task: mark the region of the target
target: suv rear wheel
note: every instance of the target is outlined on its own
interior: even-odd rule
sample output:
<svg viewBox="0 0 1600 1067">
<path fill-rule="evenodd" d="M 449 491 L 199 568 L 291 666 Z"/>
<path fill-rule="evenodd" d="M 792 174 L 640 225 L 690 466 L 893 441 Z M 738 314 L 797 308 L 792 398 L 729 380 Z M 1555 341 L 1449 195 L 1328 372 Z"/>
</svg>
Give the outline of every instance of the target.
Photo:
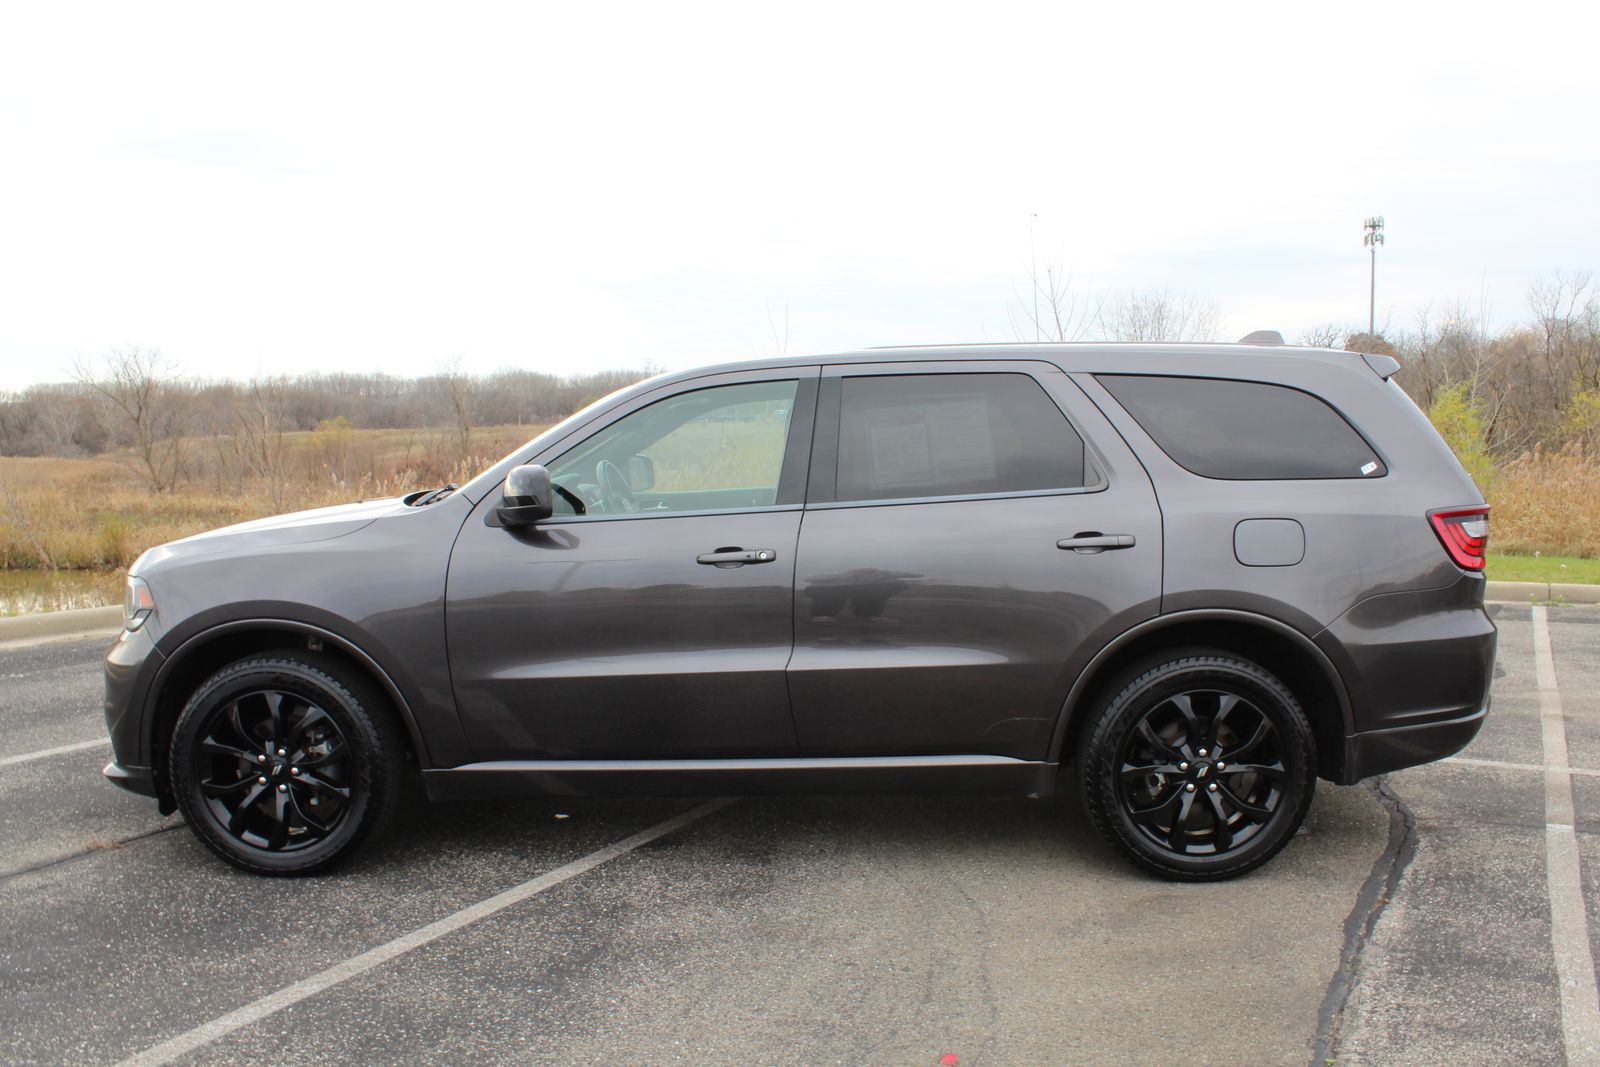
<svg viewBox="0 0 1600 1067">
<path fill-rule="evenodd" d="M 1212 649 L 1190 649 L 1166 653 L 1131 670 L 1096 714 L 1080 744 L 1078 762 L 1083 803 L 1098 831 L 1134 863 L 1168 878 L 1193 881 L 1223 879 L 1253 870 L 1281 850 L 1303 822 L 1314 793 L 1316 760 L 1312 730 L 1295 696 L 1272 674 L 1244 658 Z"/>
<path fill-rule="evenodd" d="M 178 804 L 194 832 L 210 848 L 236 867 L 258 873 L 291 875 L 318 872 L 345 858 L 387 821 L 398 801 L 403 772 L 402 750 L 382 709 L 382 698 L 364 678 L 340 664 L 290 651 L 242 659 L 215 673 L 195 691 L 181 713 L 171 741 L 169 767 Z"/>
</svg>

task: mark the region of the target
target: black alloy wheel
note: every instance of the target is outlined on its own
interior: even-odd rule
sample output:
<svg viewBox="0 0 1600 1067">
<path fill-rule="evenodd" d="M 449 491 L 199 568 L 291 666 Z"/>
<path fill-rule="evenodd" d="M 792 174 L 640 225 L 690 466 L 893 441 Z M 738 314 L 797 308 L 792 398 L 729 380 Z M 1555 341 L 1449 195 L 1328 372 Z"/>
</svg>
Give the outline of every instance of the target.
<svg viewBox="0 0 1600 1067">
<path fill-rule="evenodd" d="M 397 799 L 402 772 L 397 741 L 392 740 L 380 697 L 365 680 L 341 664 L 316 660 L 298 652 L 250 658 L 224 668 L 200 686 L 181 713 L 172 741 L 169 766 L 180 808 L 200 839 L 234 865 L 259 873 L 303 874 L 321 870 L 345 857 L 385 822 Z"/>
<path fill-rule="evenodd" d="M 1311 729 L 1294 696 L 1277 679 L 1253 663 L 1224 653 L 1192 649 L 1144 666 L 1111 698 L 1087 733 L 1080 752 L 1081 786 L 1086 807 L 1100 832 L 1135 862 L 1166 877 L 1195 881 L 1231 877 L 1259 866 L 1283 847 L 1302 823 L 1314 790 L 1316 766 Z"/>
</svg>

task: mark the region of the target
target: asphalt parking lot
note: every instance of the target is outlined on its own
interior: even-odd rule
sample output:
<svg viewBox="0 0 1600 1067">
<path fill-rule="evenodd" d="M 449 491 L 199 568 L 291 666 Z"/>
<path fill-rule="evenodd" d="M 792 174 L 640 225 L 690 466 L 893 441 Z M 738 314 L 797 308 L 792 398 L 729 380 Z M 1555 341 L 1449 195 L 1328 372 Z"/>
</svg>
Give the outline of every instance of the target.
<svg viewBox="0 0 1600 1067">
<path fill-rule="evenodd" d="M 1595 1062 L 1594 935 L 1600 920 L 1600 608 L 1495 605 L 1501 638 L 1492 717 L 1477 741 L 1456 759 L 1347 789 L 1323 784 L 1304 833 L 1261 872 L 1228 884 L 1183 887 L 1153 880 L 1120 863 L 1089 829 L 1070 794 L 1048 801 L 924 798 L 742 799 L 720 804 L 643 799 L 440 805 L 410 802 L 390 835 L 339 872 L 312 880 L 257 879 L 222 866 L 173 818 L 103 782 L 98 663 L 104 639 L 0 649 L 0 1060 L 17 1063 L 470 1062 L 645 1064 L 960 1064 L 1126 1063 L 1386 1064 Z"/>
</svg>

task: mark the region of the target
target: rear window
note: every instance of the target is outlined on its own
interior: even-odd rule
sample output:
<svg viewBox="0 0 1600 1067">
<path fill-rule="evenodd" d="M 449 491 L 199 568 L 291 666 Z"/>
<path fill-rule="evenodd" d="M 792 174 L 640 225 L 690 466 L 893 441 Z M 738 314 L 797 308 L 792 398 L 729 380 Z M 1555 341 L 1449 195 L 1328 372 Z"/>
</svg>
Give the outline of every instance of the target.
<svg viewBox="0 0 1600 1067">
<path fill-rule="evenodd" d="M 1083 441 L 1036 381 L 1019 373 L 980 373 L 849 377 L 842 384 L 836 494 L 838 501 L 896 499 L 1017 492 L 1083 487 L 1085 480 Z"/>
<path fill-rule="evenodd" d="M 1191 472 L 1208 478 L 1241 480 L 1367 478 L 1385 475 L 1385 466 L 1365 440 L 1342 415 L 1321 399 L 1297 389 L 1265 383 L 1206 378 L 1118 375 L 1095 376 L 1170 458 Z"/>
</svg>

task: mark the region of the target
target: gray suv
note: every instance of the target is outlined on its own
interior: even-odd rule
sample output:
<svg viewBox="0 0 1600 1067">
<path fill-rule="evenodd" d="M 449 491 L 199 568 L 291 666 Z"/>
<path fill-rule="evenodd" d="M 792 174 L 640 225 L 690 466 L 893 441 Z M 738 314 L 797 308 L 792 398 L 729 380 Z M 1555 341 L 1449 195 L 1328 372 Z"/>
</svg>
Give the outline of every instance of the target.
<svg viewBox="0 0 1600 1067">
<path fill-rule="evenodd" d="M 125 629 L 106 658 L 106 717 L 115 752 L 107 777 L 184 815 L 203 842 L 231 864 L 265 874 L 309 873 L 347 856 L 391 816 L 410 764 L 433 798 L 622 793 L 943 792 L 1049 795 L 1069 763 L 1089 819 L 1121 854 L 1159 876 L 1195 880 L 1234 876 L 1264 863 L 1296 833 L 1320 777 L 1340 784 L 1451 754 L 1472 740 L 1486 714 L 1496 632 L 1483 608 L 1487 508 L 1480 493 L 1392 376 L 1394 360 L 1342 352 L 1242 344 L 950 346 L 765 360 L 660 376 L 591 404 L 464 485 L 252 522 L 153 548 L 129 572 Z"/>
</svg>

